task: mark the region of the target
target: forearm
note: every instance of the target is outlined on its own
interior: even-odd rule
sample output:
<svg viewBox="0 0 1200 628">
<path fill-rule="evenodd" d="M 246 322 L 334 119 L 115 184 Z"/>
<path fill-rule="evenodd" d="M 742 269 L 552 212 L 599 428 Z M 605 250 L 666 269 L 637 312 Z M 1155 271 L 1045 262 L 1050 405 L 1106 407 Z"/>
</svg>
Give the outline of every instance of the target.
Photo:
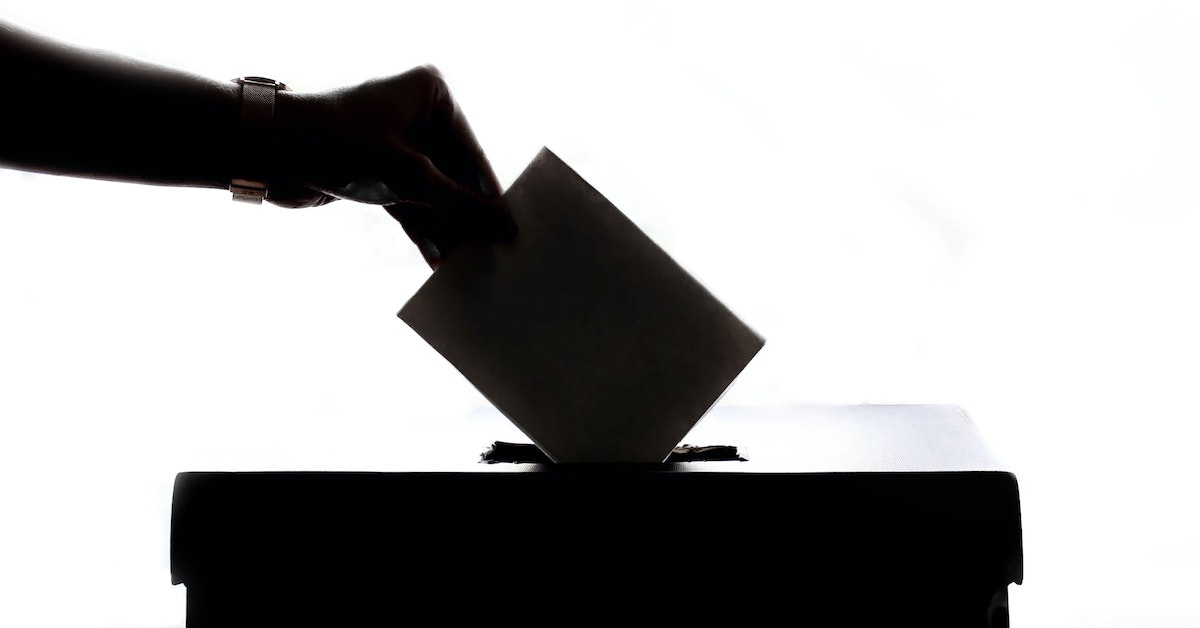
<svg viewBox="0 0 1200 628">
<path fill-rule="evenodd" d="M 153 184 L 227 188 L 231 177 L 230 165 L 239 118 L 239 93 L 236 83 L 205 78 L 181 71 L 107 53 L 77 48 L 41 37 L 0 21 L 0 78 L 7 86 L 0 118 L 0 166 L 38 172 Z"/>
<path fill-rule="evenodd" d="M 340 199 L 382 205 L 405 227 L 433 268 L 463 241 L 511 240 L 517 228 L 499 198 L 501 185 L 439 72 L 432 65 L 334 90 L 313 93 L 277 92 L 269 123 L 252 108 L 243 122 L 242 87 L 232 80 L 217 80 L 105 52 L 79 48 L 31 33 L 0 20 L 0 80 L 6 88 L 0 99 L 0 166 L 44 173 L 152 184 L 228 189 L 234 178 L 266 183 L 265 200 L 282 207 L 311 207 Z"/>
</svg>

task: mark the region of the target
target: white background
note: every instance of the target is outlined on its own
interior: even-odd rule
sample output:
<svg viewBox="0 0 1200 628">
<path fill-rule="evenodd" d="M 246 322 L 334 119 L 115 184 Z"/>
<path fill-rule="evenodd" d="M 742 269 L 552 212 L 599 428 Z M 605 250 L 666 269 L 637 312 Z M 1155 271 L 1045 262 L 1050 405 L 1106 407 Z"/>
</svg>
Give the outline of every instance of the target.
<svg viewBox="0 0 1200 628">
<path fill-rule="evenodd" d="M 0 17 L 61 38 L 224 79 L 251 73 L 279 78 L 300 91 L 331 88 L 433 62 L 442 69 L 506 187 L 543 145 L 552 148 L 762 335 L 768 344 L 721 401 L 730 404 L 959 403 L 1021 483 L 1027 582 L 1011 588 L 1014 626 L 1192 626 L 1200 624 L 1195 453 L 1200 185 L 1200 4 L 1181 2 L 687 2 L 195 3 L 4 0 Z M 227 193 L 78 180 L 0 171 L 0 626 L 177 627 L 183 623 L 184 590 L 171 586 L 166 555 L 173 474 L 190 470 L 395 468 L 399 451 L 442 428 L 462 435 L 465 458 L 510 432 L 467 383 L 394 315 L 429 272 L 398 226 L 378 208 L 345 203 L 304 211 L 232 204 Z M 20 86 L 7 84 L 0 100 L 20 97 Z"/>
</svg>

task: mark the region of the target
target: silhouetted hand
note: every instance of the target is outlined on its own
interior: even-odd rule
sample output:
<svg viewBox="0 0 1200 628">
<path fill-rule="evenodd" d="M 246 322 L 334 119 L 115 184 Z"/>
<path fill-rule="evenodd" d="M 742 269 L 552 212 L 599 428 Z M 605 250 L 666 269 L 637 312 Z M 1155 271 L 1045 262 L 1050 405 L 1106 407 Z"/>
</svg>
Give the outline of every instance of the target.
<svg viewBox="0 0 1200 628">
<path fill-rule="evenodd" d="M 280 92 L 275 121 L 278 141 L 277 164 L 272 165 L 273 178 L 268 181 L 269 201 L 288 208 L 321 205 L 337 198 L 382 205 L 403 227 L 434 269 L 440 261 L 463 241 L 504 241 L 515 236 L 516 226 L 500 201 L 500 184 L 441 74 L 431 66 L 421 66 L 393 77 L 369 81 L 357 86 L 315 94 Z"/>
<path fill-rule="evenodd" d="M 265 174 L 268 201 L 287 207 L 320 206 L 338 198 L 381 205 L 401 224 L 433 268 L 462 242 L 504 240 L 515 236 L 516 227 L 501 202 L 498 180 L 438 70 L 428 66 L 347 88 L 319 93 L 299 93 L 283 90 L 277 94 L 267 151 L 247 152 L 239 132 L 240 90 L 235 81 L 214 79 L 151 63 L 59 42 L 0 20 L 0 74 L 7 83 L 23 86 L 21 97 L 5 100 L 5 115 L 0 116 L 0 166 L 51 174 L 160 185 L 229 189 L 239 167 Z M 232 164 L 231 153 L 257 163 Z"/>
</svg>

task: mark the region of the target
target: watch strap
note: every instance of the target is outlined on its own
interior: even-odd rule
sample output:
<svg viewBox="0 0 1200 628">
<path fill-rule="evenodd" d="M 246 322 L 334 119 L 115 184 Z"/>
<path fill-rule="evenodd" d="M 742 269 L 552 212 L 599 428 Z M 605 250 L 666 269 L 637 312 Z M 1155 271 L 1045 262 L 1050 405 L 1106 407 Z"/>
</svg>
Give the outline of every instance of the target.
<svg viewBox="0 0 1200 628">
<path fill-rule="evenodd" d="M 272 79 L 251 76 L 234 79 L 240 86 L 240 118 L 234 175 L 231 179 L 230 189 L 234 200 L 259 204 L 267 197 L 266 170 L 270 158 L 271 128 L 274 116 L 277 91 L 287 89 L 286 85 Z"/>
</svg>

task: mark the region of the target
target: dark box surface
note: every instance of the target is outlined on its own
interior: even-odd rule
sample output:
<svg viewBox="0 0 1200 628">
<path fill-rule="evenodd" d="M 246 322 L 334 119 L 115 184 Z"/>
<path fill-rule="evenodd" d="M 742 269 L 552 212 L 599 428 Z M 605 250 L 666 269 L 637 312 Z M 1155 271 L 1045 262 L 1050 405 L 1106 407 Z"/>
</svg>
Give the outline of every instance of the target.
<svg viewBox="0 0 1200 628">
<path fill-rule="evenodd" d="M 1022 581 L 1021 523 L 1017 479 L 1008 471 L 956 462 L 953 469 L 911 469 L 897 462 L 896 470 L 784 472 L 746 452 L 747 460 L 638 465 L 477 464 L 474 470 L 379 473 L 330 472 L 182 473 L 177 476 L 173 503 L 171 555 L 173 581 L 188 588 L 188 627 L 244 625 L 456 625 L 468 621 L 546 625 L 664 622 L 698 624 L 778 625 L 825 617 L 846 625 L 906 618 L 922 625 L 995 626 L 1007 623 L 1006 586 Z M 912 407 L 881 414 L 864 407 L 844 421 L 862 426 L 903 421 L 905 448 L 936 447 L 958 452 L 978 446 L 977 438 L 946 407 Z M 924 430 L 928 440 L 911 439 Z"/>
</svg>

